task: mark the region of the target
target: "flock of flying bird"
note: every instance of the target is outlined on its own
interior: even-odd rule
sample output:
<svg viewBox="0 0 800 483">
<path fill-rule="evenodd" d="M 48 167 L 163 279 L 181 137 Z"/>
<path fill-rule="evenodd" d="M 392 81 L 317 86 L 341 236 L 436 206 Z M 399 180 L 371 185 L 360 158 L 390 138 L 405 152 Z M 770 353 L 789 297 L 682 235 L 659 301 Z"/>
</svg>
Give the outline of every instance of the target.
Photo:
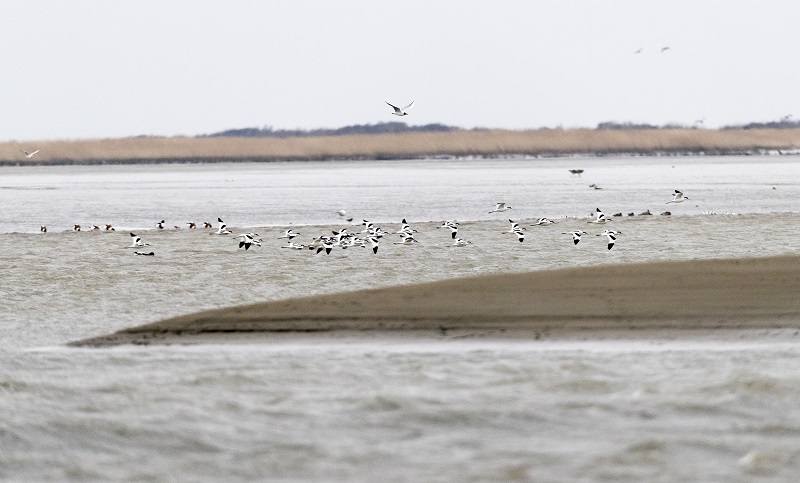
<svg viewBox="0 0 800 483">
<path fill-rule="evenodd" d="M 342 249 L 353 247 L 365 248 L 369 245 L 373 253 L 377 255 L 381 240 L 384 236 L 399 235 L 399 240 L 392 243 L 396 245 L 413 245 L 420 242 L 414 236 L 418 232 L 403 218 L 399 230 L 389 233 L 367 220 L 362 221 L 363 230 L 357 233 L 350 233 L 347 228 L 332 230 L 331 235 L 319 235 L 306 244 L 297 243 L 293 240 L 302 234 L 290 229 L 285 230 L 277 239 L 286 239 L 287 243 L 282 248 L 298 250 L 312 250 L 318 254 L 324 252 L 329 255 L 336 246 Z M 233 237 L 238 243 L 238 249 L 249 250 L 252 246 L 261 247 L 264 241 L 258 233 L 248 232 L 239 234 Z M 436 228 L 449 228 L 453 247 L 465 247 L 473 243 L 458 236 L 460 224 L 456 221 L 446 221 Z M 124 247 L 134 249 L 135 255 L 154 256 L 155 252 L 141 250 L 152 245 L 144 242 L 141 236 L 130 231 L 131 245 Z M 520 243 L 524 242 L 526 228 L 509 218 L 510 227 L 508 231 L 502 233 L 515 235 Z M 596 236 L 605 236 L 607 240 L 607 249 L 612 250 L 621 231 L 607 229 Z M 594 224 L 606 224 L 612 220 L 598 207 L 589 223 Z M 208 234 L 225 236 L 233 234 L 224 221 L 219 217 L 217 229 Z M 583 235 L 589 235 L 586 231 L 576 230 L 562 233 L 571 236 L 574 246 L 579 243 Z M 513 208 L 504 202 L 498 202 L 489 214 L 507 212 Z M 675 190 L 673 197 L 667 204 L 680 203 L 689 199 L 680 190 Z M 532 226 L 546 226 L 555 224 L 555 221 L 543 217 L 536 219 Z M 165 220 L 155 223 L 156 229 L 164 229 Z M 190 230 L 198 227 L 194 222 L 185 223 Z M 203 222 L 203 228 L 213 228 L 210 222 Z M 115 231 L 112 225 L 106 225 L 105 231 Z M 342 217 L 346 216 L 345 210 L 340 210 L 336 213 Z M 80 232 L 80 225 L 75 225 L 75 230 Z M 93 225 L 93 229 L 99 230 L 99 226 Z M 41 231 L 46 232 L 44 225 Z"/>
<path fill-rule="evenodd" d="M 296 243 L 292 240 L 301 234 L 287 228 L 278 239 L 287 239 L 287 245 L 280 247 L 298 250 L 308 249 L 313 250 L 318 254 L 324 251 L 328 255 L 336 246 L 345 249 L 356 246 L 365 248 L 369 244 L 373 253 L 377 254 L 381 238 L 389 234 L 367 220 L 363 220 L 364 229 L 358 234 L 348 232 L 346 228 L 332 231 L 332 235 L 321 235 L 314 238 L 307 244 Z M 413 245 L 420 242 L 413 235 L 418 232 L 410 226 L 404 218 L 398 231 L 391 233 L 400 237 L 400 241 L 392 242 L 397 245 Z M 239 249 L 249 250 L 253 246 L 262 247 L 263 240 L 257 233 L 247 232 L 235 236 Z M 455 221 L 445 221 L 439 228 L 446 228 L 451 231 L 452 245 L 458 247 L 465 247 L 473 243 L 458 237 L 459 223 Z M 138 250 L 151 246 L 136 234 L 130 231 L 131 245 L 124 248 L 135 249 L 134 254 L 144 256 L 154 256 L 155 252 Z M 524 242 L 526 229 L 510 219 L 511 228 L 505 233 L 515 235 L 519 242 Z M 607 249 L 612 250 L 617 238 L 623 232 L 608 229 L 595 236 L 607 236 Z M 611 221 L 598 207 L 590 224 L 604 224 Z M 414 101 L 401 108 L 385 101 L 393 110 L 392 115 L 406 116 Z M 216 235 L 232 235 L 223 219 L 218 218 L 218 229 L 209 234 Z M 575 246 L 587 232 L 582 230 L 561 233 L 571 236 Z M 504 202 L 498 202 L 490 213 L 505 212 L 513 208 Z M 666 203 L 680 203 L 688 199 L 680 190 L 675 190 L 672 200 Z M 548 218 L 540 218 L 531 226 L 543 226 L 556 223 Z M 37 154 L 39 150 L 29 152 L 23 150 L 25 157 L 30 159 Z M 581 176 L 583 169 L 569 169 L 572 176 Z M 155 224 L 157 229 L 164 229 L 165 219 Z M 186 223 L 189 229 L 198 228 L 195 222 Z M 112 225 L 107 224 L 104 231 L 116 231 Z M 336 213 L 343 218 L 346 214 L 345 210 L 340 210 Z M 203 222 L 203 228 L 213 228 L 209 222 Z M 81 225 L 73 225 L 73 231 L 81 231 Z M 92 225 L 90 231 L 100 230 L 100 226 Z M 43 224 L 39 231 L 47 233 L 47 228 Z M 595 189 L 602 189 L 595 184 L 589 186 Z M 665 52 L 670 47 L 664 47 L 661 52 Z M 642 214 L 650 214 L 649 210 Z"/>
</svg>

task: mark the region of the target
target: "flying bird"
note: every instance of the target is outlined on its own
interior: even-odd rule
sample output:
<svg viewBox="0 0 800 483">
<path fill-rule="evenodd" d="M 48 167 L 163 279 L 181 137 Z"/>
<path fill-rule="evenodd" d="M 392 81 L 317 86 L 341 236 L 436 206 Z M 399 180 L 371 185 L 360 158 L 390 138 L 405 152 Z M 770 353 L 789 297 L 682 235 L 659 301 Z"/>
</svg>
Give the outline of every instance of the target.
<svg viewBox="0 0 800 483">
<path fill-rule="evenodd" d="M 24 154 L 26 158 L 30 159 L 36 155 L 41 150 L 37 150 L 30 152 L 23 150 L 21 150 Z"/>
<path fill-rule="evenodd" d="M 414 105 L 414 101 L 413 101 L 409 104 L 401 109 L 396 106 L 393 105 L 387 101 L 384 101 L 395 110 L 391 113 L 394 115 L 401 116 L 405 116 L 409 114 L 405 111 L 410 108 Z"/>
<path fill-rule="evenodd" d="M 671 47 L 667 46 L 665 46 L 660 49 L 660 53 L 664 53 L 671 50 Z"/>
<path fill-rule="evenodd" d="M 212 233 L 214 234 L 223 235 L 231 234 L 232 232 L 228 230 L 227 231 L 227 226 L 220 217 L 219 219 L 218 217 L 218 222 L 219 226 L 217 231 Z"/>
<path fill-rule="evenodd" d="M 603 212 L 598 208 L 596 208 L 595 219 L 591 220 L 587 223 L 591 223 L 602 224 L 608 222 L 609 220 Z"/>
<path fill-rule="evenodd" d="M 137 235 L 131 232 L 130 235 L 132 239 L 132 242 L 130 246 L 126 247 L 127 248 L 137 248 L 146 246 L 150 246 L 150 244 L 146 243 L 143 242 L 141 238 Z"/>
<path fill-rule="evenodd" d="M 680 191 L 676 189 L 673 195 L 673 199 L 665 203 L 667 204 L 676 203 L 680 203 L 686 200 L 689 200 L 689 198 L 684 196 L 683 192 Z"/>
<path fill-rule="evenodd" d="M 617 231 L 611 230 L 606 230 L 601 234 L 595 235 L 598 236 L 607 236 L 608 240 L 608 244 L 607 246 L 608 250 L 612 250 L 611 249 L 614 245 L 616 240 L 616 236 L 622 233 Z"/>
<path fill-rule="evenodd" d="M 565 232 L 561 234 L 565 234 L 572 235 L 573 239 L 574 245 L 576 245 L 580 242 L 582 234 L 583 235 L 588 233 L 584 231 L 574 231 L 572 232 Z"/>
<path fill-rule="evenodd" d="M 510 209 L 512 209 L 512 207 L 508 206 L 507 207 L 505 202 L 498 202 L 493 210 L 489 212 L 490 214 L 496 212 L 504 212 Z"/>
</svg>

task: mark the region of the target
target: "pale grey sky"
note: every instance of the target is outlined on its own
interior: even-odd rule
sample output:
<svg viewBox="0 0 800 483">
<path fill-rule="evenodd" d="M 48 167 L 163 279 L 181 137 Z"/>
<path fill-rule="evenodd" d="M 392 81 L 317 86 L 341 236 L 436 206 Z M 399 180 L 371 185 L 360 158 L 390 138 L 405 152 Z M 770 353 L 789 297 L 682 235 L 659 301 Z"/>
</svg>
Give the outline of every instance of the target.
<svg viewBox="0 0 800 483">
<path fill-rule="evenodd" d="M 794 111 L 800 118 L 800 27 L 800 3 L 795 0 L 633 0 L 627 1 L 568 0 L 486 1 L 450 0 L 268 1 L 198 0 L 76 1 L 0 0 L 0 140 L 74 139 L 152 135 L 194 135 L 241 127 L 315 128 L 398 120 L 384 101 L 402 105 L 417 101 L 405 121 L 413 124 L 442 123 L 464 127 L 532 128 L 547 127 L 592 127 L 604 121 L 690 124 L 704 116 L 708 127 L 744 122 L 775 120 Z"/>
</svg>

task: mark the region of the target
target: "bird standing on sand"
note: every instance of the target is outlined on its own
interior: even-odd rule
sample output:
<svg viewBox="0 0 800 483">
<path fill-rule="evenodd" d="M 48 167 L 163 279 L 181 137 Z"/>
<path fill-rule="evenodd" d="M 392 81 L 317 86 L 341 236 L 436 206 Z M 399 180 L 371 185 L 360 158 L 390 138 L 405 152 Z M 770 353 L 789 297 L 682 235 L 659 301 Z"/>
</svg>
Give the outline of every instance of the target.
<svg viewBox="0 0 800 483">
<path fill-rule="evenodd" d="M 414 101 L 413 101 L 409 104 L 401 109 L 396 106 L 393 105 L 387 101 L 385 101 L 389 106 L 393 108 L 394 111 L 391 113 L 394 115 L 400 116 L 404 116 L 408 115 L 407 109 L 409 109 L 414 105 Z"/>
</svg>

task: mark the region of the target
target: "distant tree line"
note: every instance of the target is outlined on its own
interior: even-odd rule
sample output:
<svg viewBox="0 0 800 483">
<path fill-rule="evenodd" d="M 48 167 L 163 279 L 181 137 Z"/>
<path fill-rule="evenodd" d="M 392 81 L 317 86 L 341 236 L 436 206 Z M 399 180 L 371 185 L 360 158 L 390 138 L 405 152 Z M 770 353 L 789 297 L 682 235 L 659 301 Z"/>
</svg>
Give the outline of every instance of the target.
<svg viewBox="0 0 800 483">
<path fill-rule="evenodd" d="M 196 137 L 251 137 L 284 138 L 357 135 L 428 132 L 445 132 L 462 131 L 466 129 L 439 123 L 414 126 L 409 125 L 404 122 L 381 122 L 383 123 L 351 125 L 334 129 L 325 128 L 313 129 L 273 129 L 272 127 L 232 129 L 210 134 L 201 135 Z M 660 125 L 645 123 L 623 122 L 610 121 L 598 123 L 595 130 L 663 130 L 698 129 L 703 126 L 699 123 L 691 126 L 675 123 Z M 752 129 L 789 129 L 800 128 L 800 120 L 794 120 L 787 117 L 778 121 L 764 122 L 754 122 L 742 125 L 723 126 L 721 130 Z M 473 128 L 475 132 L 486 128 Z"/>
<path fill-rule="evenodd" d="M 233 129 L 200 136 L 201 137 L 259 137 L 282 138 L 303 137 L 338 136 L 364 134 L 382 134 L 416 132 L 446 132 L 462 130 L 463 129 L 438 123 L 416 126 L 411 126 L 403 122 L 384 122 L 375 124 L 352 125 L 334 129 L 323 128 L 306 130 L 300 129 L 274 129 L 270 126 L 259 128 L 253 128 Z"/>
</svg>

